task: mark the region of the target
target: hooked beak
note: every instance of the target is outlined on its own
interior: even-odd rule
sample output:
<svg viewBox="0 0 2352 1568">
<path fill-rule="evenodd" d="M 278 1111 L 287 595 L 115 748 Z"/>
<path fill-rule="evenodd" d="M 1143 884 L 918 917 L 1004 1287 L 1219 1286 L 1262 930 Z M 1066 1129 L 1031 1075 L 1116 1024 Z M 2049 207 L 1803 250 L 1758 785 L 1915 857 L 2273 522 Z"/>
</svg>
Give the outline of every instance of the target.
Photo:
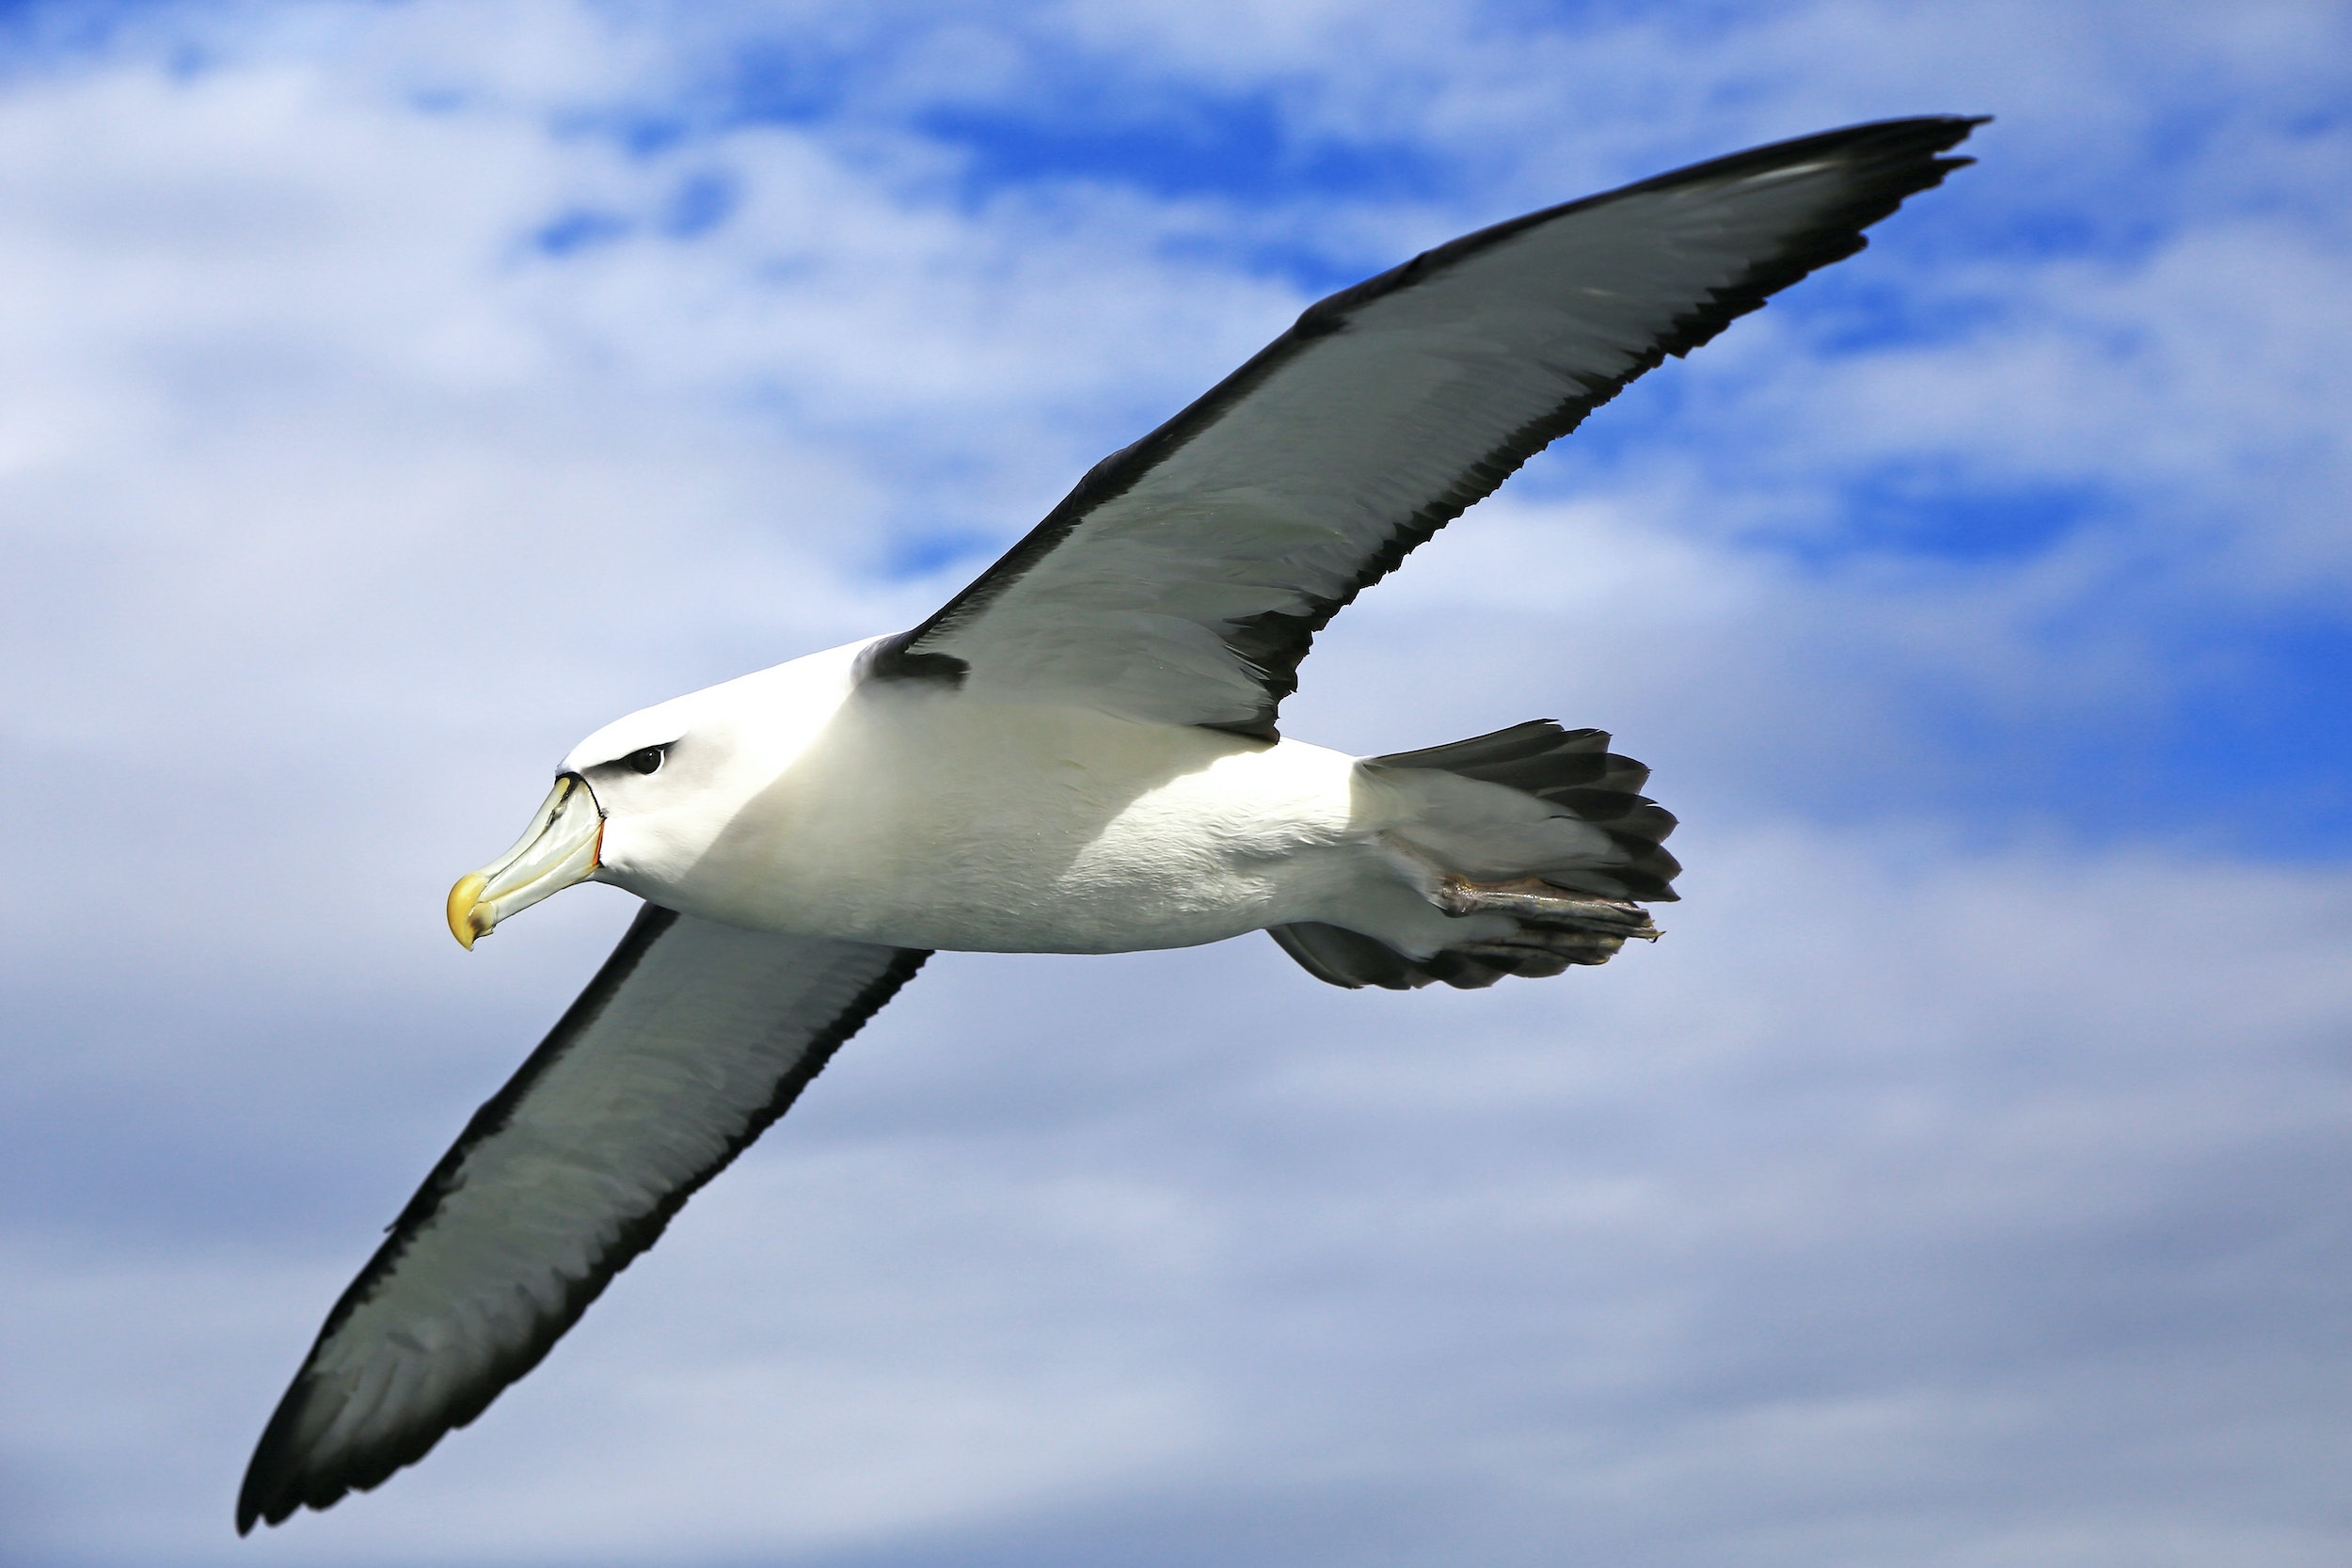
<svg viewBox="0 0 2352 1568">
<path fill-rule="evenodd" d="M 599 865 L 603 816 L 583 779 L 569 773 L 560 776 L 519 841 L 501 858 L 459 879 L 450 893 L 447 907 L 449 928 L 467 950 L 509 915 L 590 876 Z"/>
</svg>

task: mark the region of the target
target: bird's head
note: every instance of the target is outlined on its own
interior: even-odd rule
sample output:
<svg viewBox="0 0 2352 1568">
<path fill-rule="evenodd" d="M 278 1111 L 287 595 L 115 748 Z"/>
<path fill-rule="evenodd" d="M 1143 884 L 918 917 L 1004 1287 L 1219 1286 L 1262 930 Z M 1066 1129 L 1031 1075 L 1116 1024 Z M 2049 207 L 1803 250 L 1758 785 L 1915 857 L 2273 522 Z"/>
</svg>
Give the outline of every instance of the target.
<svg viewBox="0 0 2352 1568">
<path fill-rule="evenodd" d="M 577 882 L 596 879 L 663 902 L 686 879 L 744 805 L 773 782 L 829 722 L 853 682 L 851 662 L 861 644 L 815 655 L 642 709 L 601 728 L 580 742 L 561 764 L 553 786 L 520 839 L 503 855 L 456 881 L 446 909 L 452 933 L 467 948 L 508 916 Z"/>
<path fill-rule="evenodd" d="M 649 839 L 662 839 L 662 823 L 723 768 L 727 751 L 725 726 L 695 723 L 690 698 L 640 711 L 597 731 L 564 758 L 549 793 L 516 843 L 505 854 L 457 880 L 449 895 L 447 913 L 452 933 L 468 949 L 508 916 L 568 886 L 607 874 L 612 865 L 628 863 Z"/>
</svg>

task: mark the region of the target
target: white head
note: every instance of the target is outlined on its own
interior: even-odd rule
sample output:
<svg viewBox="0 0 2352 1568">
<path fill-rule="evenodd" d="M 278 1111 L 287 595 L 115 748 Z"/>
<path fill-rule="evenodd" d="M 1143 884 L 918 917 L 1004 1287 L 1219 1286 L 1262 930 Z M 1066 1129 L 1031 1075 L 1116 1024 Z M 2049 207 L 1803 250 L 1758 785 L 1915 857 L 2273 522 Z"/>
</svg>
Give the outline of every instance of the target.
<svg viewBox="0 0 2352 1568">
<path fill-rule="evenodd" d="M 449 895 L 448 917 L 453 934 L 469 949 L 501 920 L 571 884 L 590 879 L 614 883 L 651 899 L 686 876 L 745 805 L 785 771 L 824 727 L 852 686 L 858 643 L 804 657 L 636 711 L 595 732 L 564 757 L 552 788 L 520 839 L 505 855 L 459 879 Z"/>
</svg>

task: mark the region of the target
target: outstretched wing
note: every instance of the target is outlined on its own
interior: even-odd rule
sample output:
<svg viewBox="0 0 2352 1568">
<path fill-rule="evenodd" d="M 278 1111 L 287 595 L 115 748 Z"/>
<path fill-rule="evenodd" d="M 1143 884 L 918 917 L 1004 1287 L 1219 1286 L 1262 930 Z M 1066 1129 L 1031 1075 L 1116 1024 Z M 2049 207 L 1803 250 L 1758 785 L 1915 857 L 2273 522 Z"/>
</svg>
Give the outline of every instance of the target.
<svg viewBox="0 0 2352 1568">
<path fill-rule="evenodd" d="M 946 680 L 995 694 L 1087 705 L 1146 721 L 1199 724 L 1267 736 L 1312 635 L 1361 590 L 1646 369 L 1701 344 L 1779 289 L 1864 246 L 1862 230 L 1968 159 L 1940 157 L 1980 120 L 1936 117 L 1864 125 L 1747 151 L 1505 223 L 1450 243 L 1309 308 L 1288 332 L 1168 423 L 1098 465 L 1039 527 L 928 622 L 877 648 L 868 671 L 884 678 Z"/>
<path fill-rule="evenodd" d="M 784 1112 L 838 1048 L 916 972 L 925 951 L 743 930 L 646 906 L 596 978 L 512 1080 L 481 1108 L 393 1225 L 388 1239 L 339 1301 L 257 1446 L 238 1503 L 239 1532 L 377 1484 L 478 1415 L 503 1388 L 532 1369 L 621 1269 L 652 1243 L 688 1198 Z"/>
</svg>

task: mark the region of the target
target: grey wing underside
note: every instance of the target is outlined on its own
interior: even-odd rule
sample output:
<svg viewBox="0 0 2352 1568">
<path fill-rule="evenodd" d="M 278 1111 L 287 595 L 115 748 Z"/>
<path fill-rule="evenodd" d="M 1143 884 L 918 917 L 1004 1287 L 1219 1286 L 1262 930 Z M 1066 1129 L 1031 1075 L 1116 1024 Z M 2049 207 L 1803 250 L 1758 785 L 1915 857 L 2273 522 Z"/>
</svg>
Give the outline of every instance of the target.
<svg viewBox="0 0 2352 1568">
<path fill-rule="evenodd" d="M 589 987 L 514 1078 L 480 1110 L 391 1227 L 389 1236 L 337 1304 L 257 1446 L 238 1504 L 239 1532 L 377 1484 L 476 1415 L 540 1359 L 620 1270 L 653 1243 L 684 1202 L 784 1112 L 836 1050 L 917 970 L 928 953 L 866 943 L 739 930 L 647 905 Z"/>
<path fill-rule="evenodd" d="M 881 677 L 950 682 L 994 694 L 1087 705 L 1145 721 L 1196 724 L 1268 736 L 1312 635 L 1361 590 L 1644 371 L 1704 342 L 1782 287 L 1862 247 L 1862 230 L 1968 159 L 1941 157 L 1979 120 L 1936 117 L 1864 125 L 1751 150 L 1515 220 L 1457 240 L 1310 308 L 1288 332 L 1169 423 L 1098 465 L 1033 532 L 923 626 L 880 645 L 867 668 Z"/>
</svg>

